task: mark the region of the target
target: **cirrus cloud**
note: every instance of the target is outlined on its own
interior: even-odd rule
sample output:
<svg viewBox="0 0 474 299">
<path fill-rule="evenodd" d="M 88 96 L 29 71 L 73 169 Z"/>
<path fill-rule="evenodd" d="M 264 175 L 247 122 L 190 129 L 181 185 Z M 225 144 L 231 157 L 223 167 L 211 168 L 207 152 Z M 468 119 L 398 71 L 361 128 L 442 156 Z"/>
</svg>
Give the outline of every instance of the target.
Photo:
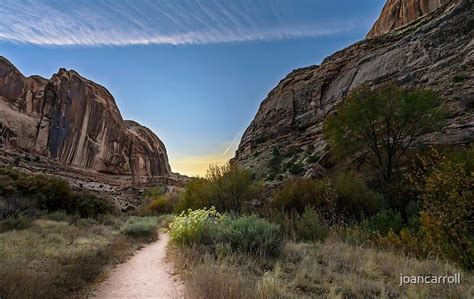
<svg viewBox="0 0 474 299">
<path fill-rule="evenodd" d="M 0 40 L 11 42 L 50 46 L 97 46 L 108 45 L 115 46 L 161 44 L 179 45 L 184 44 L 199 44 L 271 40 L 305 37 L 314 37 L 333 34 L 352 29 L 359 24 L 358 20 L 345 20 L 309 18 L 301 18 L 297 10 L 304 10 L 304 1 L 236 0 L 229 1 L 219 0 L 143 0 L 139 1 L 121 0 L 104 0 L 94 1 L 88 0 L 66 1 L 30 0 L 1 0 L 0 5 Z"/>
</svg>

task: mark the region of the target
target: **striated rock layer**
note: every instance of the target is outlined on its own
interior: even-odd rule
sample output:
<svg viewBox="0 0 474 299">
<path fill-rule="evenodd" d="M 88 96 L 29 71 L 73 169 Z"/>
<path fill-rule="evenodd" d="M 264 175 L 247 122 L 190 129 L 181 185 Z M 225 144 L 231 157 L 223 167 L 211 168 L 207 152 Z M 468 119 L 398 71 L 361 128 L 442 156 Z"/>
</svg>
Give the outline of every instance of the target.
<svg viewBox="0 0 474 299">
<path fill-rule="evenodd" d="M 384 7 L 380 16 L 370 31 L 367 36 L 369 38 L 381 35 L 410 23 L 411 22 L 433 11 L 449 0 L 388 0 Z"/>
<path fill-rule="evenodd" d="M 321 159 L 327 151 L 327 146 L 323 138 L 322 125 L 326 116 L 334 112 L 336 105 L 342 101 L 351 89 L 365 82 L 376 85 L 388 80 L 396 80 L 405 87 L 422 86 L 438 91 L 444 102 L 452 111 L 443 130 L 432 136 L 433 142 L 455 144 L 470 144 L 474 135 L 474 5 L 472 0 L 466 0 L 445 4 L 437 10 L 400 30 L 359 42 L 325 59 L 321 64 L 293 71 L 276 86 L 262 103 L 254 119 L 244 133 L 234 160 L 244 167 L 251 169 L 261 176 L 270 173 L 270 160 L 276 148 L 284 157 L 290 157 L 293 165 L 305 165 L 306 176 L 313 176 L 321 171 Z M 294 167 L 293 172 L 299 172 L 298 167 Z"/>
<path fill-rule="evenodd" d="M 26 77 L 6 59 L 0 56 L 0 145 L 3 151 L 10 149 L 19 150 L 36 155 L 47 157 L 63 165 L 114 175 L 132 175 L 132 183 L 139 184 L 160 176 L 169 176 L 171 172 L 165 147 L 161 140 L 148 129 L 130 121 L 124 121 L 112 95 L 103 87 L 82 77 L 76 71 L 61 69 L 50 80 L 37 76 Z"/>
</svg>

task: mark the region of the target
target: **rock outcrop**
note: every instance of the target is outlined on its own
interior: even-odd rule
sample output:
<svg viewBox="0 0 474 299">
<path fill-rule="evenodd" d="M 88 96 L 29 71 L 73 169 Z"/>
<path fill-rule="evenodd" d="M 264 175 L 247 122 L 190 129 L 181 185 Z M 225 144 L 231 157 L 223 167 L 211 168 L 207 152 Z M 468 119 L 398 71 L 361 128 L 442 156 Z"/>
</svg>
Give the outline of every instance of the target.
<svg viewBox="0 0 474 299">
<path fill-rule="evenodd" d="M 385 5 L 379 18 L 367 35 L 368 38 L 375 37 L 401 27 L 433 11 L 449 0 L 388 0 Z"/>
<path fill-rule="evenodd" d="M 1 150 L 14 149 L 49 158 L 61 164 L 76 168 L 92 170 L 104 174 L 131 176 L 133 183 L 139 184 L 160 176 L 167 176 L 171 173 L 165 146 L 153 132 L 132 121 L 124 121 L 112 95 L 103 87 L 82 77 L 76 71 L 61 69 L 50 80 L 37 76 L 26 77 L 5 58 L 0 57 L 0 142 Z"/>
<path fill-rule="evenodd" d="M 365 82 L 373 85 L 377 85 L 387 80 L 395 80 L 406 87 L 422 86 L 437 91 L 451 111 L 445 127 L 431 137 L 434 143 L 468 144 L 473 141 L 474 131 L 474 0 L 462 0 L 443 4 L 439 9 L 396 31 L 359 42 L 326 58 L 321 64 L 295 70 L 288 75 L 272 90 L 261 104 L 256 116 L 244 133 L 234 160 L 244 167 L 251 169 L 261 176 L 271 173 L 271 161 L 277 152 L 278 159 L 283 159 L 282 165 L 293 166 L 285 175 L 291 172 L 309 176 L 317 176 L 324 164 L 327 146 L 323 138 L 322 124 L 325 117 L 334 112 L 336 105 L 343 101 L 350 90 Z"/>
</svg>

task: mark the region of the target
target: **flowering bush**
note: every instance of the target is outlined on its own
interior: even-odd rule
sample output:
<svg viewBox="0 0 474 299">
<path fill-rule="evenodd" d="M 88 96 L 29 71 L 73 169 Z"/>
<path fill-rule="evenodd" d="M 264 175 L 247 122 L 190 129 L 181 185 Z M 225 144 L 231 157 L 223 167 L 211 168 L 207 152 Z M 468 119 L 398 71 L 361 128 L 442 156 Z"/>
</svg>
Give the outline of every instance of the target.
<svg viewBox="0 0 474 299">
<path fill-rule="evenodd" d="M 211 234 L 219 229 L 220 224 L 224 222 L 226 217 L 218 212 L 213 206 L 209 209 L 203 209 L 183 211 L 180 215 L 175 217 L 173 221 L 169 225 L 171 239 L 178 244 L 185 245 L 190 245 L 202 243 L 206 243 L 214 238 Z"/>
</svg>

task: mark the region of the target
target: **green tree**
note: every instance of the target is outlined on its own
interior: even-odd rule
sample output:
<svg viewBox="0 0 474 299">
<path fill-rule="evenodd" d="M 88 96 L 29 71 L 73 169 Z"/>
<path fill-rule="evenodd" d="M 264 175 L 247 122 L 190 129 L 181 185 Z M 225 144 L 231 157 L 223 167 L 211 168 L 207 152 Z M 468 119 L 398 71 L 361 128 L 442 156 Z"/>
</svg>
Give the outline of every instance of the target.
<svg viewBox="0 0 474 299">
<path fill-rule="evenodd" d="M 365 155 L 369 164 L 377 171 L 384 183 L 392 182 L 394 173 L 408 150 L 420 136 L 433 130 L 439 122 L 441 114 L 438 107 L 439 99 L 433 92 L 422 89 L 405 90 L 392 81 L 372 90 L 367 84 L 353 90 L 344 103 L 338 106 L 336 115 L 326 118 L 324 125 L 325 137 L 338 154 L 357 156 Z"/>
<path fill-rule="evenodd" d="M 261 183 L 254 181 L 251 173 L 232 164 L 228 164 L 221 166 L 210 166 L 207 172 L 206 178 L 193 178 L 187 183 L 184 195 L 176 207 L 177 212 L 185 210 L 189 208 L 194 209 L 209 208 L 213 205 L 219 212 L 232 211 L 239 214 L 242 210 L 247 208 L 251 200 L 259 198 L 263 187 Z"/>
<path fill-rule="evenodd" d="M 259 182 L 255 182 L 250 172 L 239 167 L 235 164 L 226 163 L 228 164 L 221 166 L 210 166 L 207 173 L 206 178 L 211 184 L 211 190 L 210 198 L 213 205 L 220 211 L 232 211 L 238 214 L 249 205 L 250 201 L 257 198 L 261 194 L 262 186 Z"/>
</svg>

